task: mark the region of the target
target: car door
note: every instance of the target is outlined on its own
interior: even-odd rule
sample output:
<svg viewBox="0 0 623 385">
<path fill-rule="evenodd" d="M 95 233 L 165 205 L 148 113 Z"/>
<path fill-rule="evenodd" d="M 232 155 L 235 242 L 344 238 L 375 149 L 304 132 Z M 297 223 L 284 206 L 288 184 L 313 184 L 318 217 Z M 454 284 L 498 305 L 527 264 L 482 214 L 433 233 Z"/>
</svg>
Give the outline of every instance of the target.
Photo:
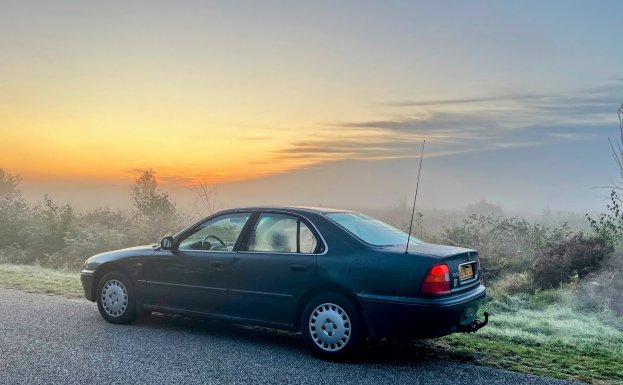
<svg viewBox="0 0 623 385">
<path fill-rule="evenodd" d="M 292 324 L 296 302 L 300 296 L 316 279 L 316 253 L 322 249 L 319 237 L 308 221 L 297 215 L 274 212 L 262 212 L 256 218 L 248 231 L 248 236 L 235 257 L 231 266 L 229 288 L 228 313 L 237 317 L 281 324 Z"/>
<path fill-rule="evenodd" d="M 176 237 L 172 250 L 157 250 L 150 259 L 143 263 L 142 271 L 138 280 L 143 287 L 141 293 L 145 304 L 165 308 L 210 314 L 226 314 L 227 284 L 229 272 L 235 253 L 235 247 L 239 237 L 251 216 L 251 212 L 233 212 L 212 217 L 188 230 Z"/>
</svg>

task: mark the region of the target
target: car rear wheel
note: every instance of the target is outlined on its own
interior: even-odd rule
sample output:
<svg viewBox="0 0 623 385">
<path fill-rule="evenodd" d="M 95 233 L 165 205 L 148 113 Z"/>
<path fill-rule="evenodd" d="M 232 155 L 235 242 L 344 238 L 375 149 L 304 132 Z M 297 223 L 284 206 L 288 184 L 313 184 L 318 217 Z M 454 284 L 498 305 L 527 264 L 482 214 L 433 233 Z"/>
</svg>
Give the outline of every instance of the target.
<svg viewBox="0 0 623 385">
<path fill-rule="evenodd" d="M 359 310 L 352 300 L 344 295 L 327 293 L 318 295 L 311 299 L 307 304 L 303 312 L 300 324 L 303 337 L 307 345 L 314 354 L 327 359 L 339 359 L 347 356 L 359 348 L 365 339 L 365 327 L 363 319 Z"/>
<path fill-rule="evenodd" d="M 125 274 L 118 272 L 110 272 L 103 277 L 99 282 L 97 290 L 97 301 L 98 309 L 101 315 L 106 321 L 116 324 L 127 324 L 133 322 L 137 317 L 135 297 L 131 282 Z"/>
</svg>

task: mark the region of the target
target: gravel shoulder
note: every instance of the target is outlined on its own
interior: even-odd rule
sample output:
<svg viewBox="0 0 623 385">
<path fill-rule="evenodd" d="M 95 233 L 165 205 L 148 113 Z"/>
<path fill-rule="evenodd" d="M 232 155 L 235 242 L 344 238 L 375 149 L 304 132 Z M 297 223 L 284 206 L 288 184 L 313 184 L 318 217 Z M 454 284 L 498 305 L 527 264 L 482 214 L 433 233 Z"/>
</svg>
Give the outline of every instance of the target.
<svg viewBox="0 0 623 385">
<path fill-rule="evenodd" d="M 472 384 L 476 383 L 499 384 L 571 384 L 569 382 L 516 373 L 490 368 L 437 360 L 423 359 L 408 345 L 367 348 L 359 357 L 348 363 L 327 362 L 316 359 L 304 349 L 298 335 L 261 328 L 253 328 L 179 317 L 157 315 L 143 319 L 131 326 L 110 325 L 101 319 L 94 304 L 86 300 L 0 289 L 0 384 L 28 383 L 33 384 L 133 383 L 172 384 L 272 384 L 277 383 L 300 384 L 398 384 Z"/>
</svg>

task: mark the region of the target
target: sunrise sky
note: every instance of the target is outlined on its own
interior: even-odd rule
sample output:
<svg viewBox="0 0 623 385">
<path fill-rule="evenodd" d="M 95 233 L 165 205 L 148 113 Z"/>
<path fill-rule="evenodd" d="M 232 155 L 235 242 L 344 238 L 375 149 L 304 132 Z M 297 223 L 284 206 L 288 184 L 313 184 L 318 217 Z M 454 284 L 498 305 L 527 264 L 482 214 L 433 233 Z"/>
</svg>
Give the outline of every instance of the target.
<svg viewBox="0 0 623 385">
<path fill-rule="evenodd" d="M 604 192 L 592 187 L 608 184 L 618 176 L 606 139 L 618 137 L 617 109 L 623 101 L 622 1 L 544 1 L 540 2 L 418 1 L 105 1 L 0 1 L 0 168 L 23 177 L 23 189 L 34 199 L 47 192 L 63 201 L 87 200 L 92 205 L 124 206 L 129 185 L 139 169 L 154 168 L 167 191 L 181 191 L 199 180 L 217 184 L 223 205 L 266 203 L 376 206 L 391 205 L 404 195 L 411 197 L 421 139 L 427 140 L 421 199 L 425 207 L 461 207 L 482 198 L 516 209 L 596 210 L 604 205 Z"/>
</svg>

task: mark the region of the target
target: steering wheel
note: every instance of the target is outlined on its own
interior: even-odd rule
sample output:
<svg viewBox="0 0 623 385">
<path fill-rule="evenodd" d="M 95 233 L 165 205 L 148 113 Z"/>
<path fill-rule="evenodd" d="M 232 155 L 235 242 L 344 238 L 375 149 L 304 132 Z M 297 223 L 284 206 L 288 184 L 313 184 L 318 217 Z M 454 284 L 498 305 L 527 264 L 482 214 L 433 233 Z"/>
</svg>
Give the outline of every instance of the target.
<svg viewBox="0 0 623 385">
<path fill-rule="evenodd" d="M 202 241 L 202 245 L 203 245 L 205 250 L 210 250 L 212 246 L 211 247 L 211 243 L 207 240 L 211 238 L 217 240 L 221 245 L 224 250 L 228 250 L 227 247 L 227 246 L 222 239 L 215 235 L 209 234 L 204 237 Z M 210 247 L 209 248 L 205 248 L 206 244 Z"/>
</svg>

